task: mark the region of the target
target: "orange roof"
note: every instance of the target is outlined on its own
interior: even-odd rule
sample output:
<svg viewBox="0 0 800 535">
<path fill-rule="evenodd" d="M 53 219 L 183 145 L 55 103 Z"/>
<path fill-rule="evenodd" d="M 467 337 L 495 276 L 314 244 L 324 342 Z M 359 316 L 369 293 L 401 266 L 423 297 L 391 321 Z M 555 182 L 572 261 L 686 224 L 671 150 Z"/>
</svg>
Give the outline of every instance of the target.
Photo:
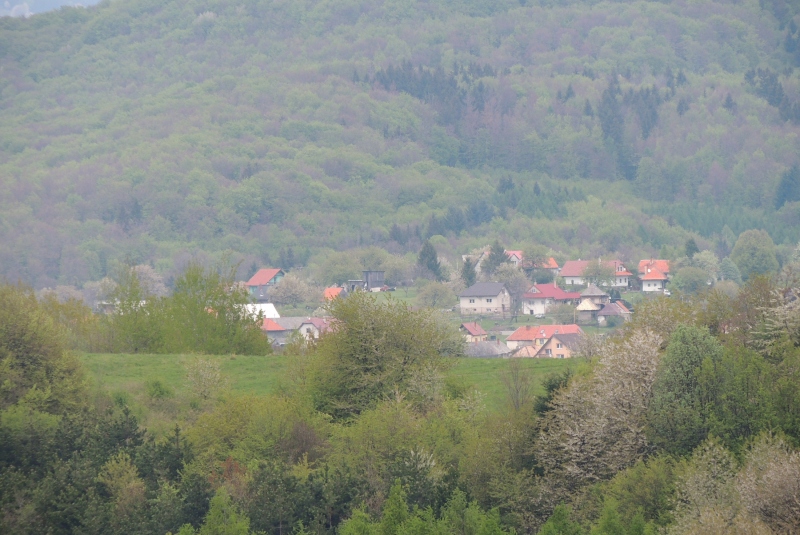
<svg viewBox="0 0 800 535">
<path fill-rule="evenodd" d="M 331 287 L 325 289 L 323 295 L 325 300 L 331 300 L 341 295 L 343 289 L 340 287 Z"/>
<path fill-rule="evenodd" d="M 546 262 L 538 264 L 535 264 L 535 267 L 541 269 L 558 269 L 559 267 L 557 263 L 553 257 L 550 257 Z"/>
<path fill-rule="evenodd" d="M 507 341 L 529 341 L 544 338 L 549 338 L 556 334 L 583 334 L 582 328 L 575 324 L 569 324 L 565 325 L 553 325 L 531 326 L 523 326 L 519 328 L 507 338 Z"/>
<path fill-rule="evenodd" d="M 270 332 L 285 331 L 285 329 L 278 324 L 273 320 L 268 318 L 265 318 L 262 323 L 261 329 L 264 331 Z"/>
<path fill-rule="evenodd" d="M 486 331 L 476 322 L 471 322 L 467 323 L 463 323 L 462 326 L 471 336 L 480 336 L 487 335 Z"/>
<path fill-rule="evenodd" d="M 506 250 L 505 253 L 509 258 L 513 256 L 514 256 L 518 257 L 521 261 L 523 258 L 523 251 L 519 250 Z"/>
<path fill-rule="evenodd" d="M 652 269 L 647 273 L 639 278 L 644 281 L 668 280 L 668 277 L 660 271 L 655 269 Z"/>
<path fill-rule="evenodd" d="M 638 267 L 638 273 L 647 273 L 652 270 L 656 270 L 664 274 L 668 274 L 670 270 L 669 260 L 655 259 L 645 259 L 640 261 Z"/>
<path fill-rule="evenodd" d="M 278 268 L 263 268 L 259 270 L 247 281 L 246 286 L 262 286 L 270 283 L 282 270 Z"/>
</svg>

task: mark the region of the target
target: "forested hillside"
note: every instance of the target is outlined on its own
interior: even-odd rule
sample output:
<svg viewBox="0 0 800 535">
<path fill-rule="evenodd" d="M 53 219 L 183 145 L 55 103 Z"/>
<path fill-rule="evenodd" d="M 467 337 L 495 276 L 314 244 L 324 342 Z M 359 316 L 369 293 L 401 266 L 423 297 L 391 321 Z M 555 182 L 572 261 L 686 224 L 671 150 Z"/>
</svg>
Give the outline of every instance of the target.
<svg viewBox="0 0 800 535">
<path fill-rule="evenodd" d="M 436 234 L 440 253 L 456 255 L 498 237 L 511 247 L 535 242 L 577 257 L 611 254 L 630 260 L 683 244 L 690 237 L 729 251 L 740 231 L 761 227 L 786 248 L 800 239 L 800 172 L 796 168 L 800 146 L 800 9 L 788 0 L 594 2 L 571 0 L 269 0 L 219 1 L 125 0 L 84 9 L 69 8 L 25 19 L 0 18 L 0 275 L 39 287 L 99 280 L 121 261 L 152 264 L 161 274 L 172 274 L 188 257 L 241 259 L 243 268 L 285 260 L 291 247 L 293 263 L 321 262 L 330 251 L 375 245 L 395 253 L 416 252 L 422 240 Z"/>
</svg>

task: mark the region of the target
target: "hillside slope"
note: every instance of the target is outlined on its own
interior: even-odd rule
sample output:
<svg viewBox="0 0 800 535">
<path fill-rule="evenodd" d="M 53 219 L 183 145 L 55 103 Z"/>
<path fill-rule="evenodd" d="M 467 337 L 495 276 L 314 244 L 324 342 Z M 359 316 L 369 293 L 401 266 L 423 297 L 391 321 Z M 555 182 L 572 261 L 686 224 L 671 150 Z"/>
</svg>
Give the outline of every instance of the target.
<svg viewBox="0 0 800 535">
<path fill-rule="evenodd" d="M 629 259 L 682 243 L 691 232 L 708 243 L 724 242 L 747 228 L 766 228 L 777 243 L 796 243 L 800 237 L 800 190 L 778 200 L 775 192 L 800 150 L 800 36 L 789 1 L 628 2 L 444 0 L 247 0 L 243 2 L 127 0 L 0 22 L 0 275 L 36 285 L 75 284 L 104 277 L 117 261 L 148 262 L 165 274 L 190 255 L 231 256 L 246 266 L 274 261 L 291 246 L 299 263 L 324 250 L 376 245 L 394 252 L 415 251 L 421 237 L 443 234 L 452 252 L 461 252 L 499 235 L 507 244 L 541 243 L 574 255 L 618 254 Z"/>
</svg>

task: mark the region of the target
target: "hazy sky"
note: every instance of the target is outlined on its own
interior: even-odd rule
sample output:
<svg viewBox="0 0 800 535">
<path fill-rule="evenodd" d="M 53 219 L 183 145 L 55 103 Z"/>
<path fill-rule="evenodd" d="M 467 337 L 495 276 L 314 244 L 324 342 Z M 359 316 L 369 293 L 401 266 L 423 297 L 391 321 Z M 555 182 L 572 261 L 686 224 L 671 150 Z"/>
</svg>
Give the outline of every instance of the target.
<svg viewBox="0 0 800 535">
<path fill-rule="evenodd" d="M 29 16 L 32 14 L 40 13 L 56 9 L 62 6 L 89 5 L 99 4 L 99 0 L 0 0 L 0 16 Z"/>
</svg>

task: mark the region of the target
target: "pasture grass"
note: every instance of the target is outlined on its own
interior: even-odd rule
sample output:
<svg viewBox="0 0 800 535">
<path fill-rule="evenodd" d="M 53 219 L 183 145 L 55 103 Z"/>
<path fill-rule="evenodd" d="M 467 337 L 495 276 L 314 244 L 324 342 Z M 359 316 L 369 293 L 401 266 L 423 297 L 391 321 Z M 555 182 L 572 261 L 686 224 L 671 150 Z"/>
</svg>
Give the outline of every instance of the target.
<svg viewBox="0 0 800 535">
<path fill-rule="evenodd" d="M 235 394 L 267 395 L 277 393 L 287 382 L 285 375 L 291 364 L 292 356 L 238 356 L 225 355 L 207 356 L 185 355 L 107 354 L 82 354 L 81 359 L 98 389 L 107 393 L 117 402 L 127 404 L 144 425 L 157 435 L 169 432 L 176 423 L 194 420 L 200 401 L 192 393 L 187 381 L 187 365 L 199 358 L 210 359 L 219 362 L 227 384 L 225 392 Z M 457 360 L 447 373 L 446 382 L 464 391 L 477 390 L 483 394 L 486 408 L 493 411 L 499 410 L 506 404 L 506 391 L 501 378 L 501 373 L 510 366 L 510 359 L 461 358 Z M 519 359 L 522 368 L 530 372 L 532 388 L 535 395 L 543 394 L 542 380 L 548 375 L 561 372 L 579 362 L 556 359 Z"/>
</svg>

